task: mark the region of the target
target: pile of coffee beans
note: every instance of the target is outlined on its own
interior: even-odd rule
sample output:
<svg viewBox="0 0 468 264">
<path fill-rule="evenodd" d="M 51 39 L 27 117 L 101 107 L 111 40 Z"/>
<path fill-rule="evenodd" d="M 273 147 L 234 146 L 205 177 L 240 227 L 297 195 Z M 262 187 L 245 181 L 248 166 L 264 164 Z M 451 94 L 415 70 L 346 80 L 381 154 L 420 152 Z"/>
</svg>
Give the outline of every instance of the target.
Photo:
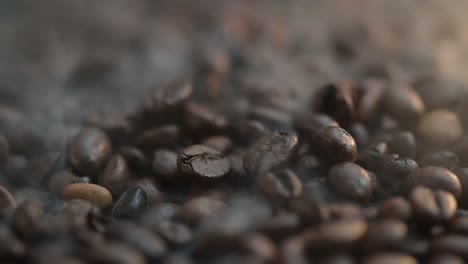
<svg viewBox="0 0 468 264">
<path fill-rule="evenodd" d="M 328 69 L 302 61 L 309 50 L 307 40 L 288 38 L 288 31 L 275 24 L 227 13 L 221 35 L 212 36 L 191 54 L 190 74 L 181 73 L 185 78 L 169 78 L 155 85 L 132 109 L 122 108 L 95 110 L 84 105 L 69 116 L 85 116 L 79 125 L 70 122 L 71 131 L 35 128 L 24 110 L 14 104 L 0 104 L 0 263 L 75 264 L 138 264 L 153 263 L 176 264 L 202 264 L 361 263 L 369 264 L 390 263 L 467 263 L 468 257 L 468 88 L 409 73 L 409 78 L 397 78 L 385 62 L 390 54 L 378 49 L 367 52 L 353 30 L 348 38 L 337 38 L 327 54 L 348 73 L 322 77 Z M 175 28 L 181 27 L 192 39 L 166 38 L 190 43 L 201 30 L 216 22 L 200 13 L 187 11 L 188 20 L 173 18 L 165 22 Z M 308 70 L 296 73 L 286 66 L 288 60 L 296 62 Z M 370 66 L 365 60 L 373 51 L 384 61 Z M 305 75 L 318 76 L 314 83 L 307 82 Z M 141 40 L 135 39 L 130 47 L 138 49 Z M 299 89 L 284 87 L 280 79 Z M 59 141 L 62 135 L 67 135 L 65 145 Z M 197 20 L 192 29 L 186 21 Z"/>
</svg>

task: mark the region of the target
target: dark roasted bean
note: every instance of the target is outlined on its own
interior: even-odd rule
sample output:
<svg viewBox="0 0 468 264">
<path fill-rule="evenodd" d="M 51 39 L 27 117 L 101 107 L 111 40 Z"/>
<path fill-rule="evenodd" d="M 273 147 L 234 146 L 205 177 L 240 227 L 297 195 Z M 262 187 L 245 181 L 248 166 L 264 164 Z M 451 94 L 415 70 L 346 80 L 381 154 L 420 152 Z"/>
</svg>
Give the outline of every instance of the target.
<svg viewBox="0 0 468 264">
<path fill-rule="evenodd" d="M 392 218 L 397 219 L 403 221 L 408 221 L 412 215 L 410 203 L 403 198 L 401 197 L 395 197 L 388 199 L 380 204 L 378 211 L 378 217 L 381 218 Z"/>
<path fill-rule="evenodd" d="M 266 129 L 262 123 L 258 121 L 249 121 L 240 124 L 236 127 L 235 132 L 235 138 L 242 142 L 249 143 L 253 142 L 260 138 L 261 137 L 266 133 Z"/>
<path fill-rule="evenodd" d="M 355 142 L 352 136 L 345 130 L 339 127 L 330 126 L 321 129 L 312 137 L 311 142 L 313 152 L 320 158 L 324 165 L 330 166 L 338 163 L 347 161 L 352 162 L 356 161 L 357 155 L 357 147 Z"/>
<path fill-rule="evenodd" d="M 366 123 L 373 120 L 380 113 L 381 107 L 382 96 L 385 91 L 385 83 L 379 80 L 375 79 L 367 79 L 360 84 L 358 88 L 362 91 L 362 95 L 360 96 L 359 101 L 356 108 L 356 118 L 360 121 Z"/>
<path fill-rule="evenodd" d="M 466 236 L 454 234 L 450 234 L 446 235 L 443 235 L 432 240 L 430 246 L 431 252 L 436 253 L 453 254 L 461 257 L 465 259 L 468 258 L 468 250 L 467 252 L 468 244 L 468 237 Z"/>
<path fill-rule="evenodd" d="M 328 173 L 327 181 L 331 189 L 338 195 L 342 197 L 353 201 L 365 203 L 370 202 L 372 198 L 373 194 L 373 188 L 371 179 L 367 171 L 358 165 L 348 162 L 344 162 L 335 165 L 331 167 Z"/>
<path fill-rule="evenodd" d="M 358 157 L 356 163 L 360 165 L 364 168 L 371 171 L 376 172 L 380 172 L 380 169 L 381 170 L 387 154 L 388 154 L 388 147 L 387 143 L 382 142 L 373 147 L 372 147 L 361 152 L 360 152 Z"/>
<path fill-rule="evenodd" d="M 245 154 L 243 160 L 243 164 L 245 171 L 248 175 L 255 176 L 264 174 L 273 169 L 282 166 L 298 153 L 298 140 L 297 136 L 284 132 L 271 132 L 262 137 L 254 144 L 253 144 Z"/>
<path fill-rule="evenodd" d="M 145 264 L 146 262 L 144 255 L 138 250 L 131 246 L 124 243 L 114 242 L 106 242 L 90 248 L 89 250 L 84 252 L 84 258 L 87 262 L 91 263 L 116 264 Z"/>
<path fill-rule="evenodd" d="M 431 256 L 427 261 L 428 264 L 462 264 L 464 263 L 463 258 L 459 257 L 459 256 L 451 254 L 436 254 L 438 255 Z"/>
<path fill-rule="evenodd" d="M 400 132 L 394 135 L 393 135 L 392 139 L 388 142 L 389 151 L 392 153 L 398 154 L 399 156 L 404 157 L 414 158 L 416 154 L 416 142 L 413 133 L 406 131 L 402 132 Z"/>
<path fill-rule="evenodd" d="M 441 190 L 432 190 L 425 187 L 416 187 L 412 192 L 410 196 L 410 200 L 414 217 L 419 221 L 423 223 L 429 224 L 442 223 L 447 221 L 451 219 L 455 214 L 457 206 L 456 200 L 452 194 L 448 192 Z"/>
<path fill-rule="evenodd" d="M 112 210 L 112 216 L 119 218 L 136 218 L 140 214 L 146 209 L 148 203 L 147 194 L 142 188 L 138 187 L 134 187 L 124 192 L 117 201 L 114 206 Z"/>
<path fill-rule="evenodd" d="M 405 264 L 416 264 L 419 262 L 414 257 L 401 253 L 394 253 L 391 252 L 387 253 L 379 253 L 364 257 L 364 259 L 359 263 L 366 264 L 390 264 L 394 263 Z"/>
<path fill-rule="evenodd" d="M 382 101 L 385 112 L 404 124 L 410 124 L 416 121 L 421 117 L 425 110 L 424 104 L 420 97 L 415 90 L 410 87 L 392 87 L 387 89 L 383 96 L 383 101 Z"/>
<path fill-rule="evenodd" d="M 328 210 L 329 218 L 335 220 L 353 218 L 361 218 L 363 215 L 363 211 L 362 213 L 361 207 L 354 203 L 348 202 L 336 202 L 328 205 Z"/>
<path fill-rule="evenodd" d="M 456 114 L 452 112 L 445 110 L 436 110 L 425 114 L 418 124 L 417 130 L 421 140 L 433 146 L 438 147 L 442 147 L 447 146 L 456 142 L 460 140 L 463 135 L 463 128 Z"/>
<path fill-rule="evenodd" d="M 213 199 L 203 197 L 199 197 L 189 201 L 183 206 L 182 211 L 182 216 L 187 220 L 192 223 L 199 223 L 202 219 L 212 215 L 223 209 L 225 207 L 225 203 L 221 201 Z"/>
<path fill-rule="evenodd" d="M 328 256 L 320 258 L 316 263 L 321 264 L 352 264 L 356 263 L 352 256 L 345 254 L 335 254 L 337 255 Z"/>
<path fill-rule="evenodd" d="M 164 202 L 165 198 L 164 192 L 160 189 L 159 185 L 156 184 L 153 180 L 146 178 L 147 179 L 142 179 L 135 182 L 130 186 L 130 189 L 139 188 L 143 189 L 146 195 L 147 199 L 147 205 L 150 206 L 163 202 Z"/>
<path fill-rule="evenodd" d="M 207 146 L 220 152 L 224 154 L 228 152 L 233 147 L 233 143 L 230 138 L 223 136 L 212 136 L 205 139 L 201 142 L 201 144 Z"/>
<path fill-rule="evenodd" d="M 68 148 L 68 159 L 74 170 L 80 173 L 89 176 L 95 176 L 101 168 L 105 165 L 110 155 L 111 149 L 111 145 L 110 141 L 102 131 L 95 128 L 86 128 L 77 134 L 70 142 Z"/>
<path fill-rule="evenodd" d="M 125 190 L 129 177 L 129 170 L 126 161 L 121 155 L 117 154 L 112 156 L 111 156 L 103 172 L 99 177 L 98 184 L 108 189 L 111 193 L 113 197 L 119 197 Z"/>
<path fill-rule="evenodd" d="M 140 220 L 143 224 L 150 227 L 157 223 L 167 221 L 174 221 L 180 219 L 182 214 L 182 208 L 178 205 L 170 203 L 161 203 L 156 205 L 149 208 L 141 215 Z"/>
<path fill-rule="evenodd" d="M 138 149 L 134 147 L 121 147 L 119 151 L 120 153 L 125 159 L 129 167 L 136 170 L 143 168 L 146 165 L 147 161 L 143 153 Z"/>
<path fill-rule="evenodd" d="M 114 141 L 123 141 L 123 138 L 129 135 L 131 129 L 129 120 L 127 120 L 125 114 L 118 111 L 113 111 L 111 112 L 92 112 L 87 115 L 85 119 L 84 124 L 86 126 L 96 127 L 102 130 Z"/>
<path fill-rule="evenodd" d="M 157 148 L 173 147 L 178 145 L 182 134 L 182 131 L 180 127 L 176 125 L 166 125 L 164 126 L 158 127 L 147 130 L 136 136 L 133 142 L 135 146 L 143 150 L 151 151 Z"/>
<path fill-rule="evenodd" d="M 179 223 L 175 223 L 168 221 L 160 222 L 156 225 L 156 230 L 169 244 L 177 246 L 187 244 L 192 238 L 192 232 L 188 227 L 183 224 Z"/>
<path fill-rule="evenodd" d="M 416 174 L 413 180 L 415 185 L 420 185 L 428 187 L 428 188 L 445 190 L 453 194 L 458 199 L 461 195 L 462 191 L 462 187 L 460 182 L 458 178 L 455 174 L 448 170 L 444 168 L 440 167 L 427 167 L 419 170 L 419 173 Z"/>
<path fill-rule="evenodd" d="M 13 220 L 13 224 L 15 229 L 19 236 L 25 240 L 31 239 L 37 231 L 37 227 L 42 216 L 43 210 L 42 206 L 36 199 L 30 199 L 32 200 L 27 200 L 23 202 L 16 208 Z"/>
<path fill-rule="evenodd" d="M 299 197 L 302 193 L 302 182 L 295 173 L 289 170 L 284 170 L 277 172 L 272 172 L 259 176 L 257 180 L 258 187 L 261 192 L 269 199 L 275 201 L 297 197 Z"/>
<path fill-rule="evenodd" d="M 231 167 L 229 159 L 225 157 L 218 151 L 202 145 L 194 145 L 183 150 L 179 154 L 177 164 L 179 171 L 190 178 L 195 180 L 208 181 L 218 180 L 227 175 L 230 171 Z"/>
<path fill-rule="evenodd" d="M 367 129 L 363 124 L 359 123 L 353 123 L 349 128 L 349 132 L 352 136 L 355 141 L 357 146 L 361 148 L 362 147 L 366 146 L 369 140 L 369 135 Z"/>
<path fill-rule="evenodd" d="M 354 97 L 355 99 L 356 88 L 353 83 L 341 83 L 339 84 L 328 84 L 317 91 L 314 97 L 312 104 L 313 109 L 317 112 L 327 114 L 336 120 L 341 124 L 347 124 L 353 120 L 355 113 L 355 104 Z"/>
<path fill-rule="evenodd" d="M 8 142 L 6 138 L 2 135 L 0 135 L 0 164 L 4 164 L 7 161 L 10 154 L 10 147 Z"/>
<path fill-rule="evenodd" d="M 462 208 L 467 209 L 468 207 L 468 168 L 461 168 L 454 171 L 455 174 L 459 180 L 461 187 L 462 192 L 459 201 L 459 206 Z"/>
<path fill-rule="evenodd" d="M 184 125 L 188 132 L 192 134 L 200 136 L 203 135 L 211 135 L 220 133 L 226 130 L 228 126 L 228 122 L 226 118 L 222 115 L 203 105 L 193 103 L 186 106 L 184 121 Z"/>
<path fill-rule="evenodd" d="M 332 126 L 339 126 L 338 122 L 337 122 L 327 115 L 323 114 L 315 113 L 311 113 L 307 112 L 296 116 L 293 122 L 294 127 L 299 134 L 304 137 L 308 138 L 313 135 L 323 127 Z"/>
<path fill-rule="evenodd" d="M 399 220 L 391 219 L 385 219 L 369 224 L 367 232 L 363 239 L 364 247 L 365 250 L 372 251 L 386 249 L 390 248 L 398 243 L 406 236 L 408 231 L 407 227 L 405 223 Z"/>
<path fill-rule="evenodd" d="M 188 82 L 183 80 L 173 80 L 162 85 L 154 90 L 150 98 L 149 104 L 145 110 L 157 115 L 165 113 L 173 112 L 178 110 L 191 98 L 193 91 L 192 85 Z"/>
<path fill-rule="evenodd" d="M 0 259 L 4 260 L 12 258 L 13 259 L 21 259 L 25 257 L 26 253 L 26 245 L 21 242 L 11 230 L 6 225 L 2 224 L 0 226 Z M 15 264 L 15 261 L 11 262 Z"/>
<path fill-rule="evenodd" d="M 458 168 L 459 166 L 459 161 L 457 155 L 456 156 L 453 152 L 447 151 L 436 151 L 438 152 L 433 152 L 422 156 L 419 160 L 420 167 L 436 166 L 440 167 L 444 167 L 450 170 L 454 170 Z"/>
<path fill-rule="evenodd" d="M 177 161 L 177 155 L 174 151 L 163 149 L 159 149 L 161 150 L 156 150 L 154 154 L 154 158 L 152 166 L 153 170 L 158 176 L 162 177 L 164 181 L 171 183 L 177 182 L 179 179 L 177 178 L 178 174 Z"/>
</svg>

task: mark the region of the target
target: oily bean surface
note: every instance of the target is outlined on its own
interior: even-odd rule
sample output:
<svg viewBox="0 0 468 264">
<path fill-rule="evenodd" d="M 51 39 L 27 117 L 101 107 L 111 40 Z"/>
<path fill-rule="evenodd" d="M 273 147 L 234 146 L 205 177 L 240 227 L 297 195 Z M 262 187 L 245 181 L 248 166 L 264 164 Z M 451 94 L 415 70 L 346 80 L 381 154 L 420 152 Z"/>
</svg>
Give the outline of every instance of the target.
<svg viewBox="0 0 468 264">
<path fill-rule="evenodd" d="M 203 145 L 194 145 L 181 151 L 178 156 L 177 163 L 180 172 L 193 180 L 210 181 L 219 179 L 227 175 L 231 169 L 230 160 L 218 151 Z"/>
<path fill-rule="evenodd" d="M 314 136 L 313 134 L 311 141 L 312 149 L 317 156 L 320 157 L 324 165 L 333 165 L 337 163 L 349 161 L 350 162 L 354 162 L 357 157 L 357 148 L 356 143 L 351 135 L 345 130 L 339 127 L 333 126 L 321 128 Z"/>
</svg>

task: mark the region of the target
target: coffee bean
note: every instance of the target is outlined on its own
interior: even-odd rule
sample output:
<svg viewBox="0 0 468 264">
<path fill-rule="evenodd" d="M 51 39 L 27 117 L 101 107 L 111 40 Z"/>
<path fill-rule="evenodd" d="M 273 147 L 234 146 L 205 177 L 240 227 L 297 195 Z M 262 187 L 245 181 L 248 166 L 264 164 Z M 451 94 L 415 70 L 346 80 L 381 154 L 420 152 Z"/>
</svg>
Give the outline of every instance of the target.
<svg viewBox="0 0 468 264">
<path fill-rule="evenodd" d="M 414 83 L 414 87 L 418 92 L 423 100 L 428 109 L 454 108 L 461 104 L 467 97 L 466 87 L 462 84 L 455 81 L 443 80 L 441 78 L 431 75 L 427 76 L 423 76 L 422 78 L 418 78 Z M 440 89 L 441 86 L 444 89 Z"/>
<path fill-rule="evenodd" d="M 397 219 L 403 221 L 408 221 L 412 215 L 410 203 L 403 198 L 401 197 L 395 197 L 388 199 L 380 204 L 378 211 L 378 217 L 381 218 L 390 218 Z"/>
<path fill-rule="evenodd" d="M 420 185 L 425 186 L 429 188 L 435 189 L 439 189 L 447 191 L 453 194 L 458 199 L 461 195 L 462 191 L 462 187 L 460 182 L 458 178 L 455 174 L 448 170 L 444 168 L 440 167 L 427 167 L 419 170 L 419 173 L 416 174 L 414 178 L 414 185 Z"/>
<path fill-rule="evenodd" d="M 90 176 L 95 176 L 105 164 L 110 156 L 111 148 L 111 144 L 108 138 L 102 131 L 95 128 L 86 128 L 79 132 L 74 138 L 70 140 L 68 147 L 68 158 L 71 165 L 78 173 L 84 174 Z"/>
<path fill-rule="evenodd" d="M 389 264 L 393 263 L 408 264 L 417 264 L 418 262 L 414 257 L 401 253 L 394 253 L 390 252 L 388 253 L 379 253 L 371 255 L 364 257 L 364 259 L 359 263 L 366 264 Z"/>
<path fill-rule="evenodd" d="M 183 206 L 182 211 L 182 216 L 187 220 L 192 223 L 199 223 L 202 219 L 212 215 L 221 210 L 225 207 L 225 203 L 221 201 L 202 197 L 199 198 L 196 198 L 189 201 Z"/>
<path fill-rule="evenodd" d="M 426 255 L 429 251 L 429 244 L 427 240 L 422 238 L 418 238 L 414 236 L 408 236 L 401 241 L 396 245 L 394 246 L 394 250 L 421 258 Z"/>
<path fill-rule="evenodd" d="M 182 106 L 191 98 L 193 91 L 192 85 L 188 81 L 180 80 L 173 80 L 162 85 L 156 89 L 154 91 L 151 97 L 152 101 L 151 108 L 151 112 L 159 114 L 163 112 L 173 111 L 176 110 Z"/>
<path fill-rule="evenodd" d="M 71 171 L 67 170 L 63 170 L 61 171 L 56 173 L 51 176 L 49 180 L 48 186 L 48 190 L 53 193 L 59 195 L 63 194 L 64 189 L 69 185 L 75 183 L 90 183 L 91 179 L 88 177 L 79 177 L 73 174 Z"/>
<path fill-rule="evenodd" d="M 193 135 L 198 136 L 205 135 L 203 136 L 217 134 L 221 133 L 226 130 L 228 126 L 228 122 L 226 118 L 221 114 L 203 105 L 199 104 L 191 103 L 186 108 L 184 118 L 184 125 L 188 132 Z"/>
<path fill-rule="evenodd" d="M 285 130 L 289 128 L 292 121 L 290 115 L 286 112 L 273 107 L 265 106 L 253 106 L 250 110 L 248 117 L 249 119 L 261 121 L 266 127 L 270 128 L 279 129 L 283 129 Z"/>
<path fill-rule="evenodd" d="M 402 182 L 403 181 L 409 179 L 414 176 L 419 172 L 419 165 L 415 161 L 410 158 L 400 158 L 397 154 L 392 154 L 385 158 L 383 163 L 382 170 L 382 180 L 389 182 L 396 181 Z"/>
<path fill-rule="evenodd" d="M 317 112 L 326 114 L 333 118 L 341 124 L 347 124 L 354 118 L 355 112 L 355 104 L 354 100 L 356 91 L 356 86 L 352 83 L 342 83 L 338 84 L 328 84 L 318 90 L 314 96 L 312 104 L 314 110 Z"/>
<path fill-rule="evenodd" d="M 9 208 L 13 208 L 16 206 L 16 202 L 14 198 L 10 192 L 9 193 L 8 189 L 1 185 L 0 186 L 0 212 Z"/>
<path fill-rule="evenodd" d="M 178 205 L 170 203 L 160 203 L 149 208 L 142 214 L 140 218 L 140 222 L 144 225 L 150 227 L 152 230 L 157 228 L 153 226 L 158 223 L 166 221 L 175 221 L 180 219 L 182 214 L 182 208 Z"/>
<path fill-rule="evenodd" d="M 436 254 L 438 255 L 432 256 L 427 260 L 427 263 L 430 264 L 462 264 L 464 263 L 463 258 L 460 257 L 456 255 L 450 254 Z"/>
<path fill-rule="evenodd" d="M 11 263 L 15 263 L 20 260 L 24 258 L 27 253 L 26 246 L 21 240 L 17 238 L 15 234 L 4 224 L 0 224 L 0 238 L 2 242 L 0 245 L 0 259 L 5 260 L 11 259 Z M 18 261 L 13 261 L 16 259 Z"/>
<path fill-rule="evenodd" d="M 209 181 L 218 180 L 227 175 L 230 171 L 231 167 L 229 159 L 225 157 L 218 151 L 202 145 L 194 145 L 181 151 L 178 156 L 177 165 L 181 173 L 193 179 L 204 181 Z"/>
<path fill-rule="evenodd" d="M 170 244 L 177 246 L 187 244 L 192 238 L 192 233 L 190 229 L 186 226 L 184 224 L 171 222 L 169 221 L 165 221 L 163 222 L 159 222 L 156 226 L 155 231 Z"/>
<path fill-rule="evenodd" d="M 260 122 L 251 120 L 252 121 L 247 121 L 236 126 L 234 131 L 235 139 L 243 143 L 249 143 L 254 142 L 264 135 L 266 133 L 266 129 L 264 125 Z"/>
<path fill-rule="evenodd" d="M 331 167 L 328 173 L 327 181 L 331 189 L 338 195 L 346 199 L 358 202 L 366 203 L 371 201 L 373 194 L 373 188 L 371 179 L 367 171 L 358 165 L 348 162 L 344 162 L 335 165 Z"/>
<path fill-rule="evenodd" d="M 147 161 L 142 151 L 137 148 L 128 146 L 125 146 L 120 148 L 119 152 L 125 159 L 128 165 L 131 169 L 138 170 L 144 168 L 147 163 Z"/>
<path fill-rule="evenodd" d="M 352 264 L 356 263 L 352 256 L 350 256 L 346 254 L 336 254 L 336 255 L 321 257 L 323 258 L 318 259 L 316 263 L 321 264 Z"/>
<path fill-rule="evenodd" d="M 135 146 L 143 150 L 151 151 L 157 148 L 161 148 L 177 146 L 181 138 L 182 132 L 181 128 L 176 125 L 166 125 L 164 126 L 156 127 L 145 131 L 138 135 L 136 137 L 133 142 Z"/>
<path fill-rule="evenodd" d="M 380 113 L 381 107 L 382 96 L 385 91 L 385 85 L 382 81 L 374 79 L 367 79 L 361 83 L 358 87 L 362 94 L 359 99 L 356 109 L 356 118 L 360 121 L 366 123 L 374 119 Z"/>
<path fill-rule="evenodd" d="M 10 154 L 10 147 L 8 142 L 6 138 L 2 135 L 0 135 L 0 164 L 4 164 L 7 160 Z"/>
<path fill-rule="evenodd" d="M 299 197 L 302 193 L 302 182 L 295 173 L 289 170 L 284 170 L 277 172 L 272 172 L 259 176 L 257 180 L 258 187 L 260 191 L 270 200 L 275 201 L 297 197 Z"/>
<path fill-rule="evenodd" d="M 327 115 L 323 114 L 306 112 L 298 115 L 294 118 L 293 125 L 296 131 L 302 136 L 307 138 L 313 135 L 323 127 L 332 126 L 339 126 L 338 122 L 337 122 Z"/>
<path fill-rule="evenodd" d="M 449 230 L 454 233 L 459 234 L 468 234 L 468 217 L 466 216 L 456 216 L 449 224 Z"/>
<path fill-rule="evenodd" d="M 372 251 L 381 250 L 390 248 L 398 243 L 407 235 L 408 229 L 405 223 L 399 220 L 391 219 L 386 219 L 376 222 L 369 224 L 367 232 L 363 239 L 364 246 L 365 250 Z"/>
<path fill-rule="evenodd" d="M 313 152 L 320 158 L 324 165 L 333 165 L 337 163 L 348 161 L 353 162 L 357 159 L 357 147 L 355 142 L 352 136 L 345 130 L 339 127 L 330 126 L 321 129 L 312 137 L 311 142 Z"/>
<path fill-rule="evenodd" d="M 129 177 L 129 171 L 128 166 L 124 158 L 121 155 L 117 154 L 112 156 L 111 156 L 103 172 L 98 179 L 98 184 L 108 189 L 114 197 L 118 197 L 122 193 L 125 191 Z"/>
<path fill-rule="evenodd" d="M 415 218 L 419 221 L 423 223 L 431 224 L 436 223 L 441 223 L 445 222 L 453 217 L 456 211 L 457 203 L 454 197 L 451 193 L 441 190 L 432 190 L 425 187 L 416 187 L 412 192 L 410 196 L 410 201 Z"/>
<path fill-rule="evenodd" d="M 114 206 L 112 210 L 112 215 L 117 218 L 135 218 L 145 210 L 147 206 L 148 202 L 147 195 L 145 191 L 139 187 L 131 188 L 123 193 L 117 201 Z"/>
<path fill-rule="evenodd" d="M 13 225 L 16 231 L 20 237 L 24 240 L 28 240 L 32 238 L 35 234 L 43 213 L 43 209 L 41 204 L 36 200 L 32 199 L 23 202 L 16 208 L 13 219 Z"/>
<path fill-rule="evenodd" d="M 100 112 L 92 112 L 87 115 L 84 121 L 84 125 L 87 126 L 99 128 L 107 134 L 113 142 L 119 142 L 123 141 L 123 138 L 128 136 L 131 132 L 130 121 L 126 118 L 125 113 L 118 111 Z"/>
<path fill-rule="evenodd" d="M 63 196 L 65 200 L 80 199 L 86 200 L 93 204 L 94 204 L 103 209 L 110 207 L 112 203 L 112 194 L 105 188 L 101 186 L 93 184 L 81 183 L 74 183 L 69 185 L 65 188 L 63 192 Z"/>
<path fill-rule="evenodd" d="M 452 152 L 444 150 L 442 151 L 438 151 L 430 153 L 424 155 L 419 159 L 419 163 L 421 167 L 435 166 L 442 167 L 446 168 L 450 170 L 454 170 L 459 167 L 459 161 L 457 155 Z"/>
<path fill-rule="evenodd" d="M 101 243 L 92 247 L 88 250 L 84 251 L 83 258 L 89 263 L 105 263 L 128 264 L 143 264 L 147 263 L 145 257 L 137 248 L 122 242 L 114 242 L 110 241 L 105 243 Z"/>
<path fill-rule="evenodd" d="M 468 237 L 462 235 L 452 234 L 443 235 L 432 240 L 430 246 L 430 250 L 432 253 L 436 253 L 451 254 L 459 256 L 465 259 L 468 258 L 467 247 L 468 249 Z"/>
<path fill-rule="evenodd" d="M 360 165 L 364 168 L 371 171 L 375 172 L 379 172 L 382 168 L 383 164 L 388 153 L 389 152 L 387 143 L 383 142 L 382 142 L 359 153 L 359 157 L 357 159 L 356 163 Z"/>
<path fill-rule="evenodd" d="M 458 179 L 460 183 L 462 192 L 459 201 L 460 207 L 465 209 L 468 208 L 468 168 L 461 168 L 454 171 L 454 172 Z"/>
<path fill-rule="evenodd" d="M 271 170 L 279 167 L 283 165 L 296 155 L 298 150 L 298 137 L 292 134 L 284 132 L 271 132 L 261 138 L 247 150 L 244 156 L 243 161 L 244 170 L 248 175 L 255 176 L 264 174 Z"/>
<path fill-rule="evenodd" d="M 136 181 L 130 187 L 130 189 L 139 188 L 143 189 L 143 190 L 146 194 L 148 207 L 165 201 L 165 195 L 164 193 L 159 186 L 152 180 L 147 178 Z"/>
<path fill-rule="evenodd" d="M 178 179 L 177 154 L 170 150 L 163 149 L 155 150 L 154 156 L 154 160 L 152 166 L 154 172 L 164 180 L 170 183 L 174 183 L 180 180 L 180 176 Z"/>
<path fill-rule="evenodd" d="M 328 205 L 328 209 L 329 219 L 335 220 L 348 219 L 357 219 L 362 218 L 363 214 L 361 207 L 354 203 L 348 202 L 335 202 Z"/>
<path fill-rule="evenodd" d="M 353 123 L 349 128 L 349 132 L 352 136 L 355 141 L 357 146 L 359 147 L 363 147 L 367 144 L 369 140 L 369 136 L 367 128 L 362 124 L 360 123 Z"/>
<path fill-rule="evenodd" d="M 126 242 L 140 251 L 151 260 L 155 260 L 159 259 L 164 256 L 167 252 L 167 246 L 163 240 L 160 237 L 137 225 L 129 222 L 122 222 L 112 224 L 108 227 L 107 234 L 110 238 Z"/>
<path fill-rule="evenodd" d="M 424 115 L 418 124 L 417 130 L 418 134 L 423 141 L 435 147 L 442 147 L 450 145 L 460 140 L 463 135 L 463 128 L 456 114 L 447 110 L 435 110 Z"/>
<path fill-rule="evenodd" d="M 410 87 L 404 86 L 397 87 L 392 87 L 386 90 L 382 97 L 383 98 L 382 102 L 384 111 L 397 120 L 405 124 L 410 124 L 416 121 L 421 117 L 425 110 L 424 104 L 422 100 L 415 90 Z"/>
<path fill-rule="evenodd" d="M 216 150 L 222 153 L 226 153 L 233 147 L 233 143 L 230 138 L 223 136 L 210 136 L 212 137 L 205 138 L 201 143 L 201 144 Z"/>
<path fill-rule="evenodd" d="M 394 135 L 393 135 L 392 139 L 388 142 L 389 151 L 392 153 L 398 154 L 399 156 L 404 157 L 415 158 L 416 152 L 416 143 L 414 135 L 411 132 L 407 131 L 403 131 L 405 132 L 400 132 Z"/>
</svg>

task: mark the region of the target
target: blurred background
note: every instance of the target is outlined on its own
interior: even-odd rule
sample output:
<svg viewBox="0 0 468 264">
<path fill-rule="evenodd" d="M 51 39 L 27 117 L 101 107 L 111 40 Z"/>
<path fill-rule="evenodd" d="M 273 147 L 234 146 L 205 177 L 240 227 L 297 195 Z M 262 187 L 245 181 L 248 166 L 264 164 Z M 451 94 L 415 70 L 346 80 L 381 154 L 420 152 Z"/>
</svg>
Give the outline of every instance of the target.
<svg viewBox="0 0 468 264">
<path fill-rule="evenodd" d="M 294 112 L 308 106 L 311 92 L 325 82 L 373 77 L 384 78 L 393 83 L 412 83 L 424 79 L 454 82 L 464 87 L 468 80 L 468 20 L 466 16 L 468 0 L 439 0 L 318 0 L 274 1 L 252 0 L 199 0 L 195 1 L 171 0 L 1 0 L 0 5 L 0 103 L 2 107 L 13 107 L 21 110 L 32 131 L 55 141 L 57 148 L 62 147 L 67 137 L 77 131 L 84 117 L 92 111 L 114 111 L 126 113 L 135 108 L 144 96 L 163 82 L 176 78 L 193 80 L 196 88 L 196 99 L 207 101 L 227 114 L 252 111 L 253 106 L 262 106 L 254 113 L 289 118 L 282 112 Z"/>
</svg>

